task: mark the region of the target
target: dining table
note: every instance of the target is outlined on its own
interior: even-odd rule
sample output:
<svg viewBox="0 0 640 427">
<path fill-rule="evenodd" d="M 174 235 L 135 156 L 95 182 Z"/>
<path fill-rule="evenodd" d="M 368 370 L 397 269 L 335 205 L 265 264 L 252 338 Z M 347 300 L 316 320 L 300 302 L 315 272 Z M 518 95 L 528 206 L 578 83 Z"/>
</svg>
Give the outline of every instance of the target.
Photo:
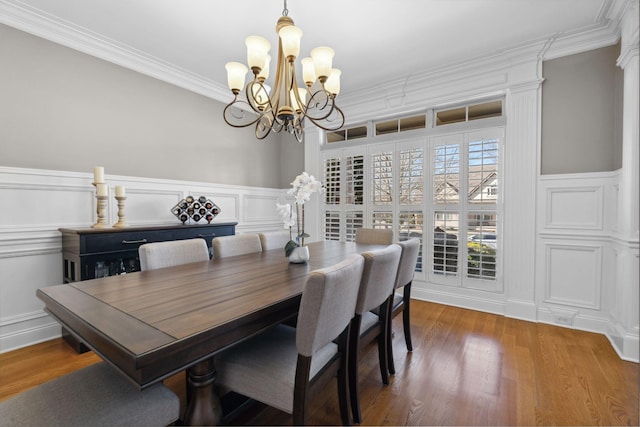
<svg viewBox="0 0 640 427">
<path fill-rule="evenodd" d="M 311 271 L 335 265 L 350 255 L 380 248 L 385 246 L 333 241 L 321 241 L 308 244 L 310 256 L 306 263 L 289 263 L 283 248 L 163 268 L 40 288 L 36 294 L 45 304 L 45 310 L 65 328 L 139 388 L 143 389 L 186 369 L 187 403 L 182 422 L 186 425 L 215 425 L 222 420 L 222 408 L 214 387 L 216 371 L 214 361 L 215 354 L 272 326 L 296 316 L 307 276 Z"/>
</svg>

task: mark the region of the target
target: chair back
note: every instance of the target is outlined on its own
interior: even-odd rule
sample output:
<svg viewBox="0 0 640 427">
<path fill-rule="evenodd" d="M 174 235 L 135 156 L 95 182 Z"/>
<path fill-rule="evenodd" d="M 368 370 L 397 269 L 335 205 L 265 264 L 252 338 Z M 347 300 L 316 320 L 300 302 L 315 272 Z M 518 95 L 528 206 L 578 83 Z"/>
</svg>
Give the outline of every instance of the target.
<svg viewBox="0 0 640 427">
<path fill-rule="evenodd" d="M 355 241 L 356 243 L 371 244 L 381 244 L 390 245 L 393 241 L 393 231 L 389 229 L 360 228 L 356 229 Z"/>
<path fill-rule="evenodd" d="M 392 294 L 398 270 L 398 266 L 402 251 L 400 246 L 396 244 L 392 244 L 386 247 L 386 248 L 362 253 L 364 260 L 364 268 L 356 306 L 355 313 L 361 315 L 378 307 Z"/>
<path fill-rule="evenodd" d="M 291 235 L 289 231 L 285 230 L 280 230 L 278 231 L 274 231 L 262 232 L 258 233 L 262 247 L 263 251 L 274 249 L 284 249 L 285 245 L 291 240 Z"/>
<path fill-rule="evenodd" d="M 246 234 L 242 234 L 216 237 L 212 241 L 213 254 L 214 258 L 223 258 L 232 256 L 241 255 L 263 251 L 258 234 L 248 233 Z"/>
<path fill-rule="evenodd" d="M 341 334 L 349 324 L 353 317 L 365 260 L 358 254 L 353 254 L 343 261 L 330 267 L 313 271 L 309 274 L 303 292 L 299 310 L 296 337 L 296 345 L 298 353 L 309 358 L 314 352 L 328 344 Z"/>
<path fill-rule="evenodd" d="M 143 271 L 179 265 L 201 261 L 205 261 L 209 260 L 209 252 L 205 240 L 200 238 L 149 243 L 141 245 L 138 249 L 141 269 Z"/>
<path fill-rule="evenodd" d="M 402 249 L 402 253 L 400 259 L 397 276 L 395 282 L 395 288 L 399 288 L 405 286 L 410 283 L 413 279 L 418 258 L 420 246 L 420 240 L 417 238 L 411 238 L 411 239 L 397 243 Z"/>
</svg>

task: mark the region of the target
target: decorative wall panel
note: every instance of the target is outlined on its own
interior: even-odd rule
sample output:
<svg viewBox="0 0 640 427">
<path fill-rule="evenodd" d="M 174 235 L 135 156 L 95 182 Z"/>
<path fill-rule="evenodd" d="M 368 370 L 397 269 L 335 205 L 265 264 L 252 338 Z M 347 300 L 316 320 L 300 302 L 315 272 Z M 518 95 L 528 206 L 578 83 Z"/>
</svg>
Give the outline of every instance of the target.
<svg viewBox="0 0 640 427">
<path fill-rule="evenodd" d="M 602 253 L 600 248 L 596 246 L 562 245 L 555 244 L 546 244 L 546 273 L 545 302 L 594 309 L 600 309 L 600 299 L 602 280 Z"/>
<path fill-rule="evenodd" d="M 545 228 L 580 229 L 586 229 L 601 230 L 603 227 L 603 193 L 602 186 L 587 186 L 583 187 L 555 188 L 547 188 L 547 210 L 545 220 Z"/>
</svg>

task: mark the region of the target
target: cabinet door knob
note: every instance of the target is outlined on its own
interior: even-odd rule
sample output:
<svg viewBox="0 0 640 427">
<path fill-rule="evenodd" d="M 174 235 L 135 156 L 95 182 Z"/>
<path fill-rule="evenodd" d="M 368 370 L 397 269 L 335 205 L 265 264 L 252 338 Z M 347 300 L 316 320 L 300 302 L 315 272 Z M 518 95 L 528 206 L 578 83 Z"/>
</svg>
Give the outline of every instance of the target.
<svg viewBox="0 0 640 427">
<path fill-rule="evenodd" d="M 141 239 L 139 240 L 122 240 L 122 244 L 134 244 L 143 243 L 147 243 L 147 239 Z"/>
</svg>

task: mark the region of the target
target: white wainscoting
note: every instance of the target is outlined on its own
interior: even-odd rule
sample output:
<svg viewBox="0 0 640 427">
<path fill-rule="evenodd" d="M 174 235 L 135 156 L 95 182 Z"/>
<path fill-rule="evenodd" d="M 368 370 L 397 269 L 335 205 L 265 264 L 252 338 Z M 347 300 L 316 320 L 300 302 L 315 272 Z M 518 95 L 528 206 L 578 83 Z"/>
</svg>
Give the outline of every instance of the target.
<svg viewBox="0 0 640 427">
<path fill-rule="evenodd" d="M 626 295 L 637 285 L 638 273 L 622 265 L 620 254 L 626 254 L 621 258 L 637 258 L 637 242 L 620 242 L 615 240 L 618 212 L 618 172 L 541 176 L 538 187 L 536 271 L 536 301 L 538 321 L 605 334 L 621 357 L 627 360 L 638 361 L 638 345 L 637 320 L 629 318 L 628 311 L 638 310 L 638 303 L 627 299 Z M 635 350 L 628 343 L 635 343 Z"/>
<path fill-rule="evenodd" d="M 96 204 L 92 172 L 83 173 L 63 171 L 0 167 L 0 270 L 0 353 L 50 339 L 60 335 L 60 326 L 43 311 L 43 305 L 35 295 L 37 288 L 59 284 L 63 281 L 60 228 L 87 228 L 96 221 Z M 282 203 L 286 197 L 286 190 L 189 182 L 109 175 L 107 170 L 105 180 L 109 187 L 107 218 L 109 224 L 117 223 L 117 204 L 114 195 L 115 185 L 123 185 L 126 189 L 125 216 L 130 226 L 162 225 L 180 223 L 170 211 L 172 207 L 187 195 L 204 196 L 214 201 L 222 210 L 214 222 L 237 221 L 236 233 L 281 229 L 282 225 L 275 208 L 276 203 Z"/>
</svg>

